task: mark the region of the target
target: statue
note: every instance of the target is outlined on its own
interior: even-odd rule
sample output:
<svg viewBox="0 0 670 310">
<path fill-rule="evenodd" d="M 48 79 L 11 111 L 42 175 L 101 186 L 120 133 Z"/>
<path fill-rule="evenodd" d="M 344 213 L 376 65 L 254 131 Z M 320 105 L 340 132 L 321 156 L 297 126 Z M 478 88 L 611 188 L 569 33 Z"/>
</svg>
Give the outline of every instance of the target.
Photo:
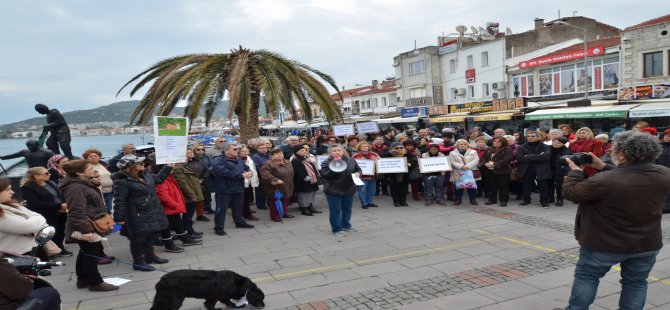
<svg viewBox="0 0 670 310">
<path fill-rule="evenodd" d="M 18 152 L 0 157 L 1 160 L 11 159 L 20 157 L 24 156 L 28 164 L 29 168 L 36 167 L 47 167 L 48 160 L 55 154 L 52 151 L 40 148 L 38 141 L 34 139 L 29 139 L 26 143 L 27 149 L 22 150 Z"/>
<path fill-rule="evenodd" d="M 35 110 L 41 114 L 46 115 L 47 124 L 43 126 L 43 135 L 50 131 L 50 134 L 46 141 L 46 146 L 56 154 L 60 154 L 59 147 L 63 150 L 64 155 L 70 159 L 74 158 L 72 154 L 70 145 L 71 139 L 69 128 L 62 114 L 56 109 L 49 109 L 45 104 L 35 104 Z"/>
</svg>

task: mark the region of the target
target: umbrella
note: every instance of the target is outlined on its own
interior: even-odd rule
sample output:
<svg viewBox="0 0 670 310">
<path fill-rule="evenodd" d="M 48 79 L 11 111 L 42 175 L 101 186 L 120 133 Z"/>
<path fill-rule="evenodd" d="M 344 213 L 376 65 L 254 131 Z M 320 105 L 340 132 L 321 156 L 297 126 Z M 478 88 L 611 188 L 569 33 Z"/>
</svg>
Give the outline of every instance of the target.
<svg viewBox="0 0 670 310">
<path fill-rule="evenodd" d="M 274 196 L 275 200 L 275 204 L 279 217 L 283 224 L 283 206 L 282 201 L 283 195 L 280 190 L 275 190 L 275 194 Z"/>
</svg>

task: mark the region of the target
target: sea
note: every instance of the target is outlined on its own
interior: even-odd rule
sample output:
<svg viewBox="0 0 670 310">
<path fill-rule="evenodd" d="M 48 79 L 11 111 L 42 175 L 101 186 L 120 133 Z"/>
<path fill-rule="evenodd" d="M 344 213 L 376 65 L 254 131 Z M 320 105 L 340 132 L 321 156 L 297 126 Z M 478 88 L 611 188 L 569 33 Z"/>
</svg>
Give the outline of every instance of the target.
<svg viewBox="0 0 670 310">
<path fill-rule="evenodd" d="M 110 136 L 72 136 L 71 145 L 73 155 L 79 158 L 86 149 L 95 148 L 101 151 L 103 159 L 111 158 L 120 152 L 123 144 L 131 143 L 137 146 L 152 143 L 153 139 L 153 135 L 114 135 Z M 27 148 L 24 143 L 29 139 L 0 139 L 0 155 L 6 155 L 14 153 Z M 6 169 L 23 160 L 23 156 L 15 159 L 1 160 L 0 165 Z M 3 170 L 0 166 L 0 172 Z"/>
</svg>

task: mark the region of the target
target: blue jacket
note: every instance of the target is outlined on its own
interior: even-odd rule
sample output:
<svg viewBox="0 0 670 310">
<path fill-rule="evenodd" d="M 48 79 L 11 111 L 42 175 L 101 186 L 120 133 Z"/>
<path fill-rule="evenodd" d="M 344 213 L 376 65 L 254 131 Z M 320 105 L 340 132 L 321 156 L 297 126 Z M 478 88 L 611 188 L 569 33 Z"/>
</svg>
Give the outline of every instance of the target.
<svg viewBox="0 0 670 310">
<path fill-rule="evenodd" d="M 236 157 L 234 160 L 224 155 L 213 157 L 212 162 L 212 168 L 215 175 L 215 189 L 217 193 L 244 193 L 244 177 L 241 175 L 246 171 L 250 171 L 250 169 L 240 158 Z"/>
<path fill-rule="evenodd" d="M 260 171 L 261 167 L 269 160 L 270 160 L 270 156 L 269 152 L 264 153 L 266 154 L 257 153 L 252 156 L 252 159 L 255 164 L 256 168 L 256 171 Z M 286 158 L 285 158 L 285 159 L 289 160 Z"/>
</svg>

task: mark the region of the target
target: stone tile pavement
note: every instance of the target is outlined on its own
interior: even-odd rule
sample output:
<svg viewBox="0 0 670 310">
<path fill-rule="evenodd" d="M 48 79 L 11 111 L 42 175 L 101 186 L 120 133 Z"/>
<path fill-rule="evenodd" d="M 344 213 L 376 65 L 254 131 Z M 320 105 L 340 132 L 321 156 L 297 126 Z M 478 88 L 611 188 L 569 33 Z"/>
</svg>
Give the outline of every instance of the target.
<svg viewBox="0 0 670 310">
<path fill-rule="evenodd" d="M 99 267 L 104 277 L 119 277 L 132 280 L 116 292 L 97 293 L 75 289 L 74 257 L 62 259 L 69 265 L 54 269 L 54 274 L 48 278 L 63 295 L 63 309 L 149 309 L 154 293 L 154 285 L 165 271 L 181 269 L 229 269 L 252 278 L 266 294 L 266 309 L 550 309 L 566 305 L 579 248 L 571 233 L 576 205 L 544 209 L 536 205 L 517 207 L 515 202 L 506 208 L 463 205 L 459 206 L 425 206 L 421 201 L 410 201 L 410 207 L 394 208 L 388 196 L 376 197 L 379 208 L 361 209 L 356 202 L 352 222 L 357 230 L 344 237 L 335 237 L 330 232 L 324 195 L 318 194 L 316 206 L 325 212 L 312 217 L 302 216 L 292 208 L 290 212 L 297 216 L 282 223 L 271 222 L 266 210 L 260 210 L 255 215 L 261 218 L 254 229 L 235 229 L 227 217 L 227 237 L 213 235 L 212 223 L 196 222 L 196 229 L 205 232 L 203 245 L 187 247 L 184 253 L 164 253 L 157 247 L 158 254 L 171 260 L 154 272 L 133 272 L 129 265 L 121 263 Z M 670 250 L 662 249 L 651 275 L 646 309 L 670 309 Z M 620 291 L 619 274 L 615 267 L 601 282 L 597 299 L 592 309 L 616 309 Z M 122 262 L 130 262 L 127 240 L 113 234 L 107 253 L 115 256 Z M 181 309 L 201 309 L 202 300 L 187 299 Z M 663 217 L 664 242 L 670 242 L 670 216 Z M 76 250 L 77 245 L 69 245 L 70 250 Z"/>
</svg>

